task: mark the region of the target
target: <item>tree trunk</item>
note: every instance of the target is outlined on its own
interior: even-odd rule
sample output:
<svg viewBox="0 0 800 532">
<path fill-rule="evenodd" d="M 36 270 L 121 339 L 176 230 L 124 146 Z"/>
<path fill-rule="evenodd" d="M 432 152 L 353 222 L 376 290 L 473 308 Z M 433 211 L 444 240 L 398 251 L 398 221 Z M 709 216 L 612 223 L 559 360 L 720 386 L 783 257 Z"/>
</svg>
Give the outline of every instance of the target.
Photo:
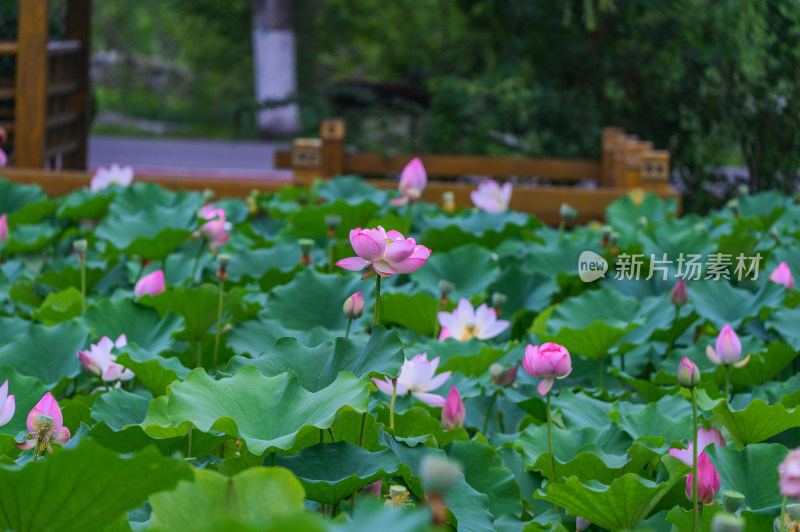
<svg viewBox="0 0 800 532">
<path fill-rule="evenodd" d="M 285 99 L 296 91 L 296 67 L 295 38 L 291 23 L 291 8 L 292 0 L 253 0 L 252 22 L 253 56 L 256 100 L 260 102 Z M 262 110 L 257 113 L 257 125 L 260 135 L 294 135 L 299 129 L 299 113 L 297 104 L 293 104 Z"/>
</svg>

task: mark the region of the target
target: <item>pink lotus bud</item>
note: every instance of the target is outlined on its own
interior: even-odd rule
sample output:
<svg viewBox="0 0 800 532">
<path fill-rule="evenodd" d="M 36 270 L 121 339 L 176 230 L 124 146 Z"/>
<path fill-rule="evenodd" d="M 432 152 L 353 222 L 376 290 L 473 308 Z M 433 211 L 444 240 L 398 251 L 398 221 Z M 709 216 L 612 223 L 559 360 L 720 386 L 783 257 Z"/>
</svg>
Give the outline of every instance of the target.
<svg viewBox="0 0 800 532">
<path fill-rule="evenodd" d="M 790 452 L 779 466 L 778 469 L 780 475 L 779 484 L 781 494 L 786 497 L 795 498 L 800 497 L 800 448 Z"/>
<path fill-rule="evenodd" d="M 365 305 L 363 297 L 360 291 L 348 297 L 344 302 L 343 309 L 346 316 L 351 319 L 355 319 L 361 317 L 364 311 L 364 305 Z"/>
<path fill-rule="evenodd" d="M 674 306 L 680 307 L 686 304 L 688 300 L 688 293 L 687 286 L 685 281 L 682 277 L 672 290 L 670 294 L 670 300 Z"/>
<path fill-rule="evenodd" d="M 371 484 L 370 484 L 362 489 L 361 494 L 376 497 L 380 497 L 382 492 L 382 480 L 379 480 Z"/>
<path fill-rule="evenodd" d="M 405 166 L 401 174 L 399 185 L 399 189 L 402 196 L 390 202 L 395 205 L 402 205 L 419 200 L 420 197 L 427 184 L 427 175 L 423 164 L 419 158 L 414 158 Z"/>
<path fill-rule="evenodd" d="M 741 342 L 733 329 L 727 323 L 723 327 L 716 340 L 715 348 L 708 346 L 706 352 L 708 357 L 711 362 L 717 365 L 734 365 L 737 367 L 743 367 L 749 360 L 749 355 L 740 361 L 742 350 Z"/>
<path fill-rule="evenodd" d="M 8 395 L 8 380 L 6 380 L 0 388 L 0 426 L 7 424 L 12 418 L 15 412 L 15 395 Z"/>
<path fill-rule="evenodd" d="M 456 387 L 452 386 L 450 391 L 446 399 L 446 403 L 442 408 L 442 415 L 441 420 L 442 424 L 445 429 L 453 429 L 463 427 L 465 419 L 465 407 Z"/>
<path fill-rule="evenodd" d="M 33 408 L 28 415 L 26 423 L 30 440 L 22 443 L 14 443 L 17 448 L 24 450 L 36 448 L 38 453 L 45 450 L 52 452 L 51 443 L 66 444 L 70 438 L 69 428 L 63 427 L 63 418 L 61 410 L 51 393 L 47 392 L 43 397 Z"/>
<path fill-rule="evenodd" d="M 714 501 L 714 497 L 720 488 L 721 482 L 718 472 L 710 461 L 707 455 L 703 452 L 698 457 L 697 467 L 698 471 L 697 492 L 698 490 L 698 502 L 701 504 L 709 504 Z M 685 490 L 686 495 L 689 500 L 693 500 L 692 494 L 693 474 L 689 474 L 687 478 L 687 482 Z"/>
<path fill-rule="evenodd" d="M 494 384 L 504 387 L 509 387 L 513 385 L 516 379 L 517 374 L 519 365 L 514 365 L 506 370 L 502 370 L 502 365 L 501 370 L 497 375 L 492 375 L 492 379 Z"/>
<path fill-rule="evenodd" d="M 549 342 L 538 346 L 527 345 L 522 363 L 525 371 L 532 376 L 544 378 L 537 387 L 538 392 L 543 396 L 547 395 L 553 386 L 555 378 L 562 379 L 569 375 L 572 371 L 571 358 L 566 348 L 561 345 Z"/>
<path fill-rule="evenodd" d="M 0 243 L 4 242 L 8 238 L 9 232 L 6 214 L 2 214 L 0 217 Z"/>
<path fill-rule="evenodd" d="M 134 290 L 134 295 L 137 299 L 146 294 L 152 296 L 156 296 L 165 290 L 165 282 L 163 270 L 157 270 L 141 278 L 136 284 Z"/>
<path fill-rule="evenodd" d="M 684 356 L 679 364 L 677 372 L 677 378 L 680 385 L 686 388 L 692 388 L 698 385 L 700 381 L 700 372 L 698 368 L 691 360 Z"/>
<path fill-rule="evenodd" d="M 581 517 L 578 517 L 576 521 L 576 530 L 579 532 L 583 531 L 591 525 L 591 521 Z"/>
<path fill-rule="evenodd" d="M 782 262 L 771 274 L 768 278 L 772 281 L 782 285 L 791 290 L 793 289 L 794 283 L 793 277 L 789 268 L 786 262 Z"/>
</svg>

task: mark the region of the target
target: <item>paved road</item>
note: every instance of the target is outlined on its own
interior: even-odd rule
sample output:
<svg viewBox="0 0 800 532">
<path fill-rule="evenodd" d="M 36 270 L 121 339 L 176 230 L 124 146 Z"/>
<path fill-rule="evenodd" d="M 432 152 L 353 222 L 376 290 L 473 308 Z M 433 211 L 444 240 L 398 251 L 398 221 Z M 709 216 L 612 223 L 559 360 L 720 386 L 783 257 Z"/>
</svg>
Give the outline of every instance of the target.
<svg viewBox="0 0 800 532">
<path fill-rule="evenodd" d="M 160 174 L 183 175 L 203 177 L 241 177 L 285 180 L 292 177 L 292 171 L 274 169 L 273 158 L 275 150 L 284 148 L 288 145 L 265 142 L 137 138 L 93 136 L 89 138 L 89 165 L 91 169 L 116 163 L 123 165 L 131 165 L 137 172 L 147 174 Z"/>
</svg>

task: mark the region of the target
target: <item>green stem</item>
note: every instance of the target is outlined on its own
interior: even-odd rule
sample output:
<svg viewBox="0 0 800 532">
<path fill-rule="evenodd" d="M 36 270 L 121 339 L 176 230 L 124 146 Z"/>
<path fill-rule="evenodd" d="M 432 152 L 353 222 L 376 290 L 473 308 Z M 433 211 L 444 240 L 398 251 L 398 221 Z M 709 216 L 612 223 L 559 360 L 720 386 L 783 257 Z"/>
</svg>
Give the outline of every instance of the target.
<svg viewBox="0 0 800 532">
<path fill-rule="evenodd" d="M 548 391 L 547 398 L 547 417 L 548 439 L 549 450 L 550 454 L 551 482 L 555 483 L 556 479 L 555 466 L 555 461 L 553 452 L 552 433 L 551 396 Z M 555 514 L 558 514 L 558 506 L 554 505 Z"/>
<path fill-rule="evenodd" d="M 602 389 L 603 385 L 604 363 L 604 357 L 600 357 L 598 360 L 598 389 Z"/>
<path fill-rule="evenodd" d="M 320 443 L 325 443 L 325 430 L 323 429 L 319 429 L 320 437 Z"/>
<path fill-rule="evenodd" d="M 345 338 L 349 338 L 349 334 L 351 325 L 353 319 L 349 317 L 346 329 Z"/>
<path fill-rule="evenodd" d="M 187 437 L 187 453 L 186 457 L 187 459 L 191 457 L 192 445 L 192 434 L 193 430 L 191 425 L 190 425 L 188 430 Z"/>
<path fill-rule="evenodd" d="M 379 319 L 379 311 L 380 295 L 381 277 L 379 273 L 376 278 L 376 292 L 374 314 L 373 327 L 378 325 Z"/>
<path fill-rule="evenodd" d="M 329 256 L 328 267 L 328 273 L 333 273 L 334 262 L 335 254 L 335 239 L 331 239 L 328 249 Z"/>
<path fill-rule="evenodd" d="M 340 513 L 340 503 L 338 502 L 332 506 L 331 515 L 332 518 L 336 516 Z"/>
<path fill-rule="evenodd" d="M 327 511 L 327 504 L 324 504 L 323 502 L 321 509 L 323 515 L 327 517 L 328 512 Z"/>
<path fill-rule="evenodd" d="M 393 386 L 391 402 L 390 407 L 390 428 L 394 430 L 394 410 L 396 397 L 397 383 L 397 379 L 393 377 L 392 382 L 392 386 Z"/>
<path fill-rule="evenodd" d="M 330 435 L 331 439 L 331 443 L 335 443 L 335 437 L 334 432 L 332 426 L 327 429 Z"/>
<path fill-rule="evenodd" d="M 412 218 L 412 203 L 409 199 L 409 202 L 407 203 L 406 212 L 406 216 L 405 216 L 411 223 Z M 411 224 L 409 224 L 409 229 L 410 227 Z"/>
<path fill-rule="evenodd" d="M 359 447 L 363 447 L 364 443 L 366 426 L 368 412 L 365 411 L 362 415 L 360 434 L 359 441 Z"/>
<path fill-rule="evenodd" d="M 214 351 L 213 354 L 212 370 L 217 367 L 219 346 L 222 328 L 221 327 L 221 322 L 223 311 L 224 287 L 225 282 L 224 279 L 220 279 L 219 290 L 218 308 L 217 325 L 215 337 Z"/>
<path fill-rule="evenodd" d="M 483 434 L 486 435 L 487 433 L 490 416 L 497 398 L 497 391 L 492 396 L 485 418 L 483 428 Z M 549 395 L 548 398 L 549 400 Z"/>
<path fill-rule="evenodd" d="M 674 337 L 676 333 L 679 314 L 680 308 L 676 304 L 675 309 L 676 310 L 675 315 L 671 329 L 670 336 L 665 358 L 669 359 L 673 346 L 674 341 Z"/>
<path fill-rule="evenodd" d="M 202 344 L 201 340 L 197 340 L 196 343 L 196 354 L 195 367 L 202 367 Z"/>
<path fill-rule="evenodd" d="M 624 353 L 622 354 L 620 354 L 620 371 L 624 372 L 625 370 L 625 357 Z"/>
<path fill-rule="evenodd" d="M 81 289 L 82 307 L 82 311 L 85 311 L 86 307 L 86 261 L 85 254 L 81 253 L 79 258 L 80 262 L 81 270 Z"/>
<path fill-rule="evenodd" d="M 724 386 L 725 400 L 728 401 L 729 399 L 729 381 L 730 365 L 726 364 L 725 365 L 725 388 Z"/>
<path fill-rule="evenodd" d="M 788 497 L 784 496 L 782 503 L 779 530 L 782 532 L 785 530 L 786 510 Z"/>
<path fill-rule="evenodd" d="M 698 504 L 698 497 L 697 486 L 698 480 L 697 476 L 698 470 L 697 465 L 698 443 L 697 439 L 698 429 L 698 421 L 696 397 L 696 390 L 693 386 L 691 389 L 691 394 L 693 414 L 693 431 L 692 436 L 693 442 L 693 462 L 692 471 L 693 475 L 692 482 L 693 519 L 693 531 L 697 530 L 699 513 Z"/>
<path fill-rule="evenodd" d="M 698 528 L 697 532 L 703 532 L 702 529 L 703 528 L 702 521 L 703 508 L 703 504 L 700 504 L 698 510 Z"/>
<path fill-rule="evenodd" d="M 200 246 L 194 262 L 191 276 L 191 280 L 192 284 L 195 284 L 195 278 L 200 259 L 203 253 L 204 249 L 204 243 Z M 165 260 L 164 263 L 165 266 Z"/>
<path fill-rule="evenodd" d="M 276 465 L 276 454 L 274 451 L 270 456 L 270 465 L 271 467 L 275 467 Z"/>
</svg>

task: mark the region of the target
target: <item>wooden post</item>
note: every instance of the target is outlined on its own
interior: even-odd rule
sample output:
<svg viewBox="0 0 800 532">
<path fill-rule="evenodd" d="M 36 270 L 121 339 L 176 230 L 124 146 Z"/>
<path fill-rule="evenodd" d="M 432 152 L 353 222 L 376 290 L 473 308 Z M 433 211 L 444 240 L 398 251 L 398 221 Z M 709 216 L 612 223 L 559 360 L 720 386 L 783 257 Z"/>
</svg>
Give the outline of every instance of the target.
<svg viewBox="0 0 800 532">
<path fill-rule="evenodd" d="M 18 48 L 16 62 L 15 118 L 14 130 L 15 138 L 14 146 L 16 166 L 33 168 L 42 167 L 44 163 L 45 137 L 45 124 L 47 108 L 47 76 L 48 0 L 26 0 L 19 2 L 19 13 Z"/>
<path fill-rule="evenodd" d="M 642 153 L 642 183 L 645 188 L 652 189 L 667 189 L 669 186 L 669 169 L 670 155 L 668 151 L 664 150 L 650 150 Z"/>
<path fill-rule="evenodd" d="M 306 185 L 311 183 L 315 179 L 321 176 L 322 142 L 320 139 L 312 138 L 298 138 L 294 140 L 292 151 L 292 167 L 294 171 L 294 182 L 299 185 Z"/>
<path fill-rule="evenodd" d="M 70 169 L 87 169 L 87 141 L 89 126 L 89 116 L 90 104 L 89 100 L 90 88 L 89 68 L 91 23 L 91 0 L 68 0 L 66 27 L 66 38 L 80 40 L 82 49 L 72 58 L 73 64 L 73 80 L 79 84 L 77 90 L 69 96 L 68 106 L 70 111 L 75 111 L 79 113 L 77 121 L 72 128 L 71 135 L 78 143 L 76 151 L 68 155 L 64 162 L 64 167 Z"/>
<path fill-rule="evenodd" d="M 346 134 L 346 126 L 343 119 L 335 118 L 330 118 L 323 121 L 320 127 L 320 135 L 322 139 L 322 158 L 321 165 L 322 177 L 329 178 L 344 174 L 344 138 Z"/>
<path fill-rule="evenodd" d="M 611 154 L 611 166 L 610 177 L 608 185 L 612 187 L 625 187 L 625 162 L 627 158 L 627 151 L 630 137 L 625 135 L 613 137 L 611 142 L 613 147 Z"/>
<path fill-rule="evenodd" d="M 599 186 L 611 186 L 613 180 L 612 176 L 614 149 L 614 144 L 617 138 L 624 136 L 626 132 L 621 128 L 611 126 L 602 128 L 602 145 L 601 172 L 599 182 Z"/>
<path fill-rule="evenodd" d="M 653 146 L 652 142 L 635 140 L 633 141 L 628 141 L 627 145 L 625 162 L 624 185 L 627 188 L 633 188 L 642 186 L 641 172 L 642 162 L 642 154 L 646 151 L 652 150 Z"/>
</svg>

